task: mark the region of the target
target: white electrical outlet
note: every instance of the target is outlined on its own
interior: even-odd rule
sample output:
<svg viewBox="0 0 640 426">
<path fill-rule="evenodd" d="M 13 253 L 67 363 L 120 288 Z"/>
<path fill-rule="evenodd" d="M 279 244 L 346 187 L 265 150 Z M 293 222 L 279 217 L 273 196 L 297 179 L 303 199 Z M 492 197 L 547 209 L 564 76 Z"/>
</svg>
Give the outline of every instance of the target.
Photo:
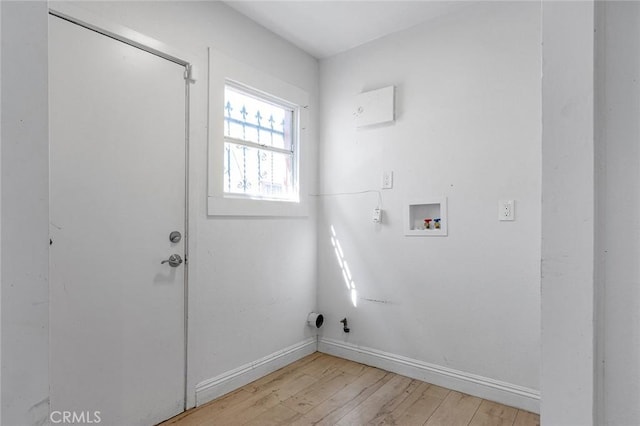
<svg viewBox="0 0 640 426">
<path fill-rule="evenodd" d="M 376 223 L 381 223 L 382 217 L 382 210 L 379 208 L 375 208 L 373 212 L 373 222 Z"/>
<path fill-rule="evenodd" d="M 515 200 L 499 200 L 498 205 L 498 217 L 499 221 L 515 221 Z"/>
<path fill-rule="evenodd" d="M 393 187 L 393 171 L 384 171 L 382 175 L 382 189 L 392 189 Z"/>
</svg>

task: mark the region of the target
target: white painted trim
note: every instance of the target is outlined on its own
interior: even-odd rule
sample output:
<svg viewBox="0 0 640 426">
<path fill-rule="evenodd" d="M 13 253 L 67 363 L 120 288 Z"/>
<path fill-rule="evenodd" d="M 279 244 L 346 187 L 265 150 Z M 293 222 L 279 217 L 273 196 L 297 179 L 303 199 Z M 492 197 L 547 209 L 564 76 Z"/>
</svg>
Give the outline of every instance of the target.
<svg viewBox="0 0 640 426">
<path fill-rule="evenodd" d="M 129 28 L 104 19 L 90 11 L 68 2 L 60 1 L 53 1 L 49 3 L 49 13 L 60 18 L 70 21 L 84 27 L 161 57 L 170 61 L 190 68 L 190 78 L 193 82 L 193 76 L 197 73 L 192 67 L 192 61 L 187 58 L 183 49 L 178 50 L 166 44 Z"/>
<path fill-rule="evenodd" d="M 540 392 L 536 390 L 445 367 L 370 348 L 358 346 L 333 339 L 319 337 L 318 351 L 368 365 L 374 366 L 385 370 L 475 396 L 536 413 L 540 412 Z"/>
<path fill-rule="evenodd" d="M 199 406 L 252 382 L 285 366 L 317 351 L 317 337 L 313 337 L 273 353 L 253 362 L 248 363 L 210 379 L 201 382 L 196 385 L 196 406 Z"/>
</svg>

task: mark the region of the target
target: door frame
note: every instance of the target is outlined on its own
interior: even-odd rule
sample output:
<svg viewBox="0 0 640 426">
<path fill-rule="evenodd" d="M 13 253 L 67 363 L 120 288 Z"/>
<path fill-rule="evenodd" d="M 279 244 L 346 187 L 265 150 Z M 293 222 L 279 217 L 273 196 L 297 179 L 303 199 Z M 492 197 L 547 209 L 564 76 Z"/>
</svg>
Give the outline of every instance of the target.
<svg viewBox="0 0 640 426">
<path fill-rule="evenodd" d="M 106 20 L 86 10 L 68 3 L 56 2 L 49 5 L 49 14 L 116 40 L 177 64 L 185 68 L 185 206 L 185 232 L 183 237 L 184 243 L 184 291 L 183 296 L 184 332 L 183 405 L 183 411 L 195 407 L 195 392 L 189 392 L 191 385 L 190 381 L 189 358 L 191 354 L 189 334 L 189 265 L 193 260 L 190 255 L 191 251 L 190 226 L 190 166 L 191 101 L 190 90 L 191 86 L 196 82 L 194 62 L 195 55 L 189 54 L 129 28 Z"/>
</svg>

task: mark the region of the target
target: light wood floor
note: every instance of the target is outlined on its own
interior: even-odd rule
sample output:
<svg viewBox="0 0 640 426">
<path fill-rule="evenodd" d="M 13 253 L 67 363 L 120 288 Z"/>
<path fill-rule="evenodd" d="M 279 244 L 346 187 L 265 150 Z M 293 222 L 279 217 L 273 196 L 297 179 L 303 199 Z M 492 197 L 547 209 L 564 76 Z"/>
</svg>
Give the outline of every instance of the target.
<svg viewBox="0 0 640 426">
<path fill-rule="evenodd" d="M 190 410 L 165 422 L 160 426 L 235 425 L 268 426 L 273 425 L 380 425 L 505 426 L 539 426 L 539 415 L 492 402 L 364 365 L 316 352 L 286 367 L 198 408 Z"/>
</svg>

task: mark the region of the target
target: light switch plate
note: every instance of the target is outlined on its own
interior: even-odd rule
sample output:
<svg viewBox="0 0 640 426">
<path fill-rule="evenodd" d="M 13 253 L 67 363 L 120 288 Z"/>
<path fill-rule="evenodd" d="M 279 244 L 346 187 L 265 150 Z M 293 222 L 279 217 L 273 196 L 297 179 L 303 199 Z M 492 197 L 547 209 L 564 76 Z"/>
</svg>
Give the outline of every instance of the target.
<svg viewBox="0 0 640 426">
<path fill-rule="evenodd" d="M 393 187 L 393 171 L 384 171 L 382 175 L 382 189 L 392 189 Z"/>
</svg>

